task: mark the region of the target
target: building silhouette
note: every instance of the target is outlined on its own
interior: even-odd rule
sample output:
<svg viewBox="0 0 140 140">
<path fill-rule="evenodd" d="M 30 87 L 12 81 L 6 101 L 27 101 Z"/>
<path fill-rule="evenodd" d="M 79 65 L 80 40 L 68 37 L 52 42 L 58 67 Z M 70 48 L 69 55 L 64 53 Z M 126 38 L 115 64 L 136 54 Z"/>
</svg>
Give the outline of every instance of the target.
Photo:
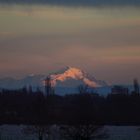
<svg viewBox="0 0 140 140">
<path fill-rule="evenodd" d="M 113 86 L 111 90 L 111 94 L 128 94 L 129 92 L 128 88 L 122 86 L 116 85 L 117 86 Z"/>
</svg>

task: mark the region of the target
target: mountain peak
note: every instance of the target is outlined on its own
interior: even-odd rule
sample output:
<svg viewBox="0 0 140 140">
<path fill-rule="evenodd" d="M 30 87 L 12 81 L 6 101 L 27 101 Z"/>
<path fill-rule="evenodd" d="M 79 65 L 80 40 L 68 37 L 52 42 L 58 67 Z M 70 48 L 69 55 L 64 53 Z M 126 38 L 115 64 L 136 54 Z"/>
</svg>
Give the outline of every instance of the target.
<svg viewBox="0 0 140 140">
<path fill-rule="evenodd" d="M 78 68 L 67 66 L 66 68 L 60 71 L 58 72 L 60 73 L 51 74 L 50 76 L 52 80 L 52 85 L 56 86 L 54 85 L 56 85 L 58 81 L 61 82 L 63 82 L 67 80 L 72 79 L 82 81 L 85 85 L 89 85 L 88 86 L 93 88 L 102 86 L 98 80 L 97 80 L 93 77 L 91 77 L 86 73 L 80 69 Z"/>
</svg>

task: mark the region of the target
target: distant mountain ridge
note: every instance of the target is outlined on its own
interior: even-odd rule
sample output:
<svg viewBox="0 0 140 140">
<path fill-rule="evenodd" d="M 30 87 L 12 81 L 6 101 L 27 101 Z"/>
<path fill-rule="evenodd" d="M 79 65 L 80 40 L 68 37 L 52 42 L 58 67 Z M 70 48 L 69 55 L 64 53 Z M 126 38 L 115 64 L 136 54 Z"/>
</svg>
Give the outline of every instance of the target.
<svg viewBox="0 0 140 140">
<path fill-rule="evenodd" d="M 78 93 L 78 86 L 81 85 L 85 85 L 87 81 L 89 80 L 90 81 L 91 85 L 91 87 L 89 83 L 89 86 L 96 92 L 105 96 L 106 95 L 110 93 L 111 93 L 111 87 L 112 89 L 113 85 L 108 85 L 105 81 L 97 80 L 92 76 L 89 74 L 85 72 L 80 69 L 72 67 L 66 67 L 63 69 L 59 70 L 56 72 L 49 75 L 50 76 L 52 79 L 53 84 L 55 88 L 55 93 L 59 95 L 63 95 L 67 94 Z M 0 79 L 0 89 L 18 89 L 22 88 L 26 86 L 27 88 L 30 86 L 32 86 L 33 90 L 36 90 L 37 88 L 41 88 L 39 89 L 44 92 L 45 91 L 44 88 L 43 82 L 44 80 L 48 75 L 34 75 L 32 74 L 30 75 L 20 79 L 16 79 L 9 77 Z M 121 85 L 126 87 L 131 91 L 129 92 L 133 91 L 133 85 Z M 87 79 L 89 79 L 87 80 L 84 80 L 84 78 Z M 95 86 L 92 87 L 92 85 L 93 85 Z"/>
<path fill-rule="evenodd" d="M 27 76 L 25 77 L 20 79 L 16 79 L 9 77 L 11 78 L 4 78 L 0 79 L 0 88 L 14 89 L 18 89 L 24 87 L 24 86 L 28 86 L 30 85 L 34 87 L 38 87 L 42 86 L 42 80 L 44 79 L 44 75 L 29 75 L 31 76 Z"/>
<path fill-rule="evenodd" d="M 55 73 L 49 75 L 51 76 L 52 82 L 54 86 L 58 86 L 63 87 L 63 86 L 70 87 L 74 86 L 74 82 L 76 84 L 75 86 L 83 84 L 88 85 L 90 87 L 96 88 L 97 87 L 107 86 L 106 82 L 105 81 L 97 80 L 92 76 L 85 72 L 80 69 L 72 67 L 67 67 L 63 69 L 62 69 Z M 0 79 L 0 87 L 3 88 L 10 88 L 15 89 L 20 88 L 24 86 L 28 86 L 30 85 L 34 87 L 42 87 L 43 85 L 43 80 L 48 76 L 46 75 L 30 75 L 20 79 L 8 78 L 4 78 Z"/>
</svg>

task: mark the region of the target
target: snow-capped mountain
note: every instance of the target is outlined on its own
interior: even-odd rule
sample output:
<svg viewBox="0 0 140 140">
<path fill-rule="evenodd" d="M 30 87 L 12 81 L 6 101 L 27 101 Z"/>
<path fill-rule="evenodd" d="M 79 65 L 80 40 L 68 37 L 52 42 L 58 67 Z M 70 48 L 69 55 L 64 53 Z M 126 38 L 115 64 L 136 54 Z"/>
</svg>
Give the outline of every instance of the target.
<svg viewBox="0 0 140 140">
<path fill-rule="evenodd" d="M 66 86 L 66 83 L 68 87 L 68 85 L 71 86 L 75 86 L 72 84 L 81 85 L 79 84 L 84 84 L 88 86 L 93 88 L 105 86 L 108 85 L 103 81 L 97 80 L 93 77 L 88 74 L 80 69 L 72 67 L 69 67 L 65 68 L 66 69 L 60 71 L 60 72 L 53 74 L 50 75 L 51 81 L 52 79 L 52 84 L 55 86 L 60 84 L 60 83 L 64 85 L 65 84 Z"/>
<path fill-rule="evenodd" d="M 61 93 L 59 92 L 68 93 L 75 92 L 77 91 L 73 89 L 78 89 L 76 88 L 80 85 L 86 85 L 92 88 L 98 88 L 105 87 L 107 86 L 106 82 L 98 80 L 97 80 L 92 76 L 85 72 L 80 69 L 72 67 L 67 67 L 63 69 L 62 69 L 55 73 L 53 73 L 49 75 L 51 79 L 52 85 L 55 87 L 56 93 Z M 34 90 L 35 89 L 38 87 L 43 91 L 44 89 L 43 81 L 45 80 L 48 75 L 30 75 L 26 77 L 21 79 L 7 78 L 0 79 L 0 88 L 13 89 L 17 89 L 21 88 L 25 86 L 32 86 Z"/>
</svg>

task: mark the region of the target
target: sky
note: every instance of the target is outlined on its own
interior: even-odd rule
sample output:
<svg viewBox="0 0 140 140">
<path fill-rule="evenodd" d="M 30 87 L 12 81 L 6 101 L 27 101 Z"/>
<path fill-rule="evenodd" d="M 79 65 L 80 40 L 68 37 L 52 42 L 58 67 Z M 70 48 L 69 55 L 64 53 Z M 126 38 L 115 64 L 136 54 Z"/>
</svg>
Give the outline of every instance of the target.
<svg viewBox="0 0 140 140">
<path fill-rule="evenodd" d="M 125 0 L 122 4 L 120 0 L 118 3 L 113 3 L 109 0 L 105 3 L 101 0 L 100 3 L 94 4 L 98 1 L 94 1 L 91 6 L 90 0 L 83 4 L 82 0 L 74 2 L 66 3 L 63 0 L 59 5 L 57 0 L 53 0 L 54 4 L 48 3 L 42 4 L 37 1 L 35 3 L 31 1 L 32 4 L 24 3 L 17 3 L 13 0 L 3 3 L 3 0 L 0 0 L 0 78 L 12 76 L 11 77 L 19 78 L 31 74 L 47 74 L 58 70 L 66 66 L 70 66 L 80 68 L 88 72 L 98 79 L 103 80 L 111 84 L 131 84 L 134 78 L 140 79 L 140 14 L 139 1 L 135 1 Z"/>
</svg>

